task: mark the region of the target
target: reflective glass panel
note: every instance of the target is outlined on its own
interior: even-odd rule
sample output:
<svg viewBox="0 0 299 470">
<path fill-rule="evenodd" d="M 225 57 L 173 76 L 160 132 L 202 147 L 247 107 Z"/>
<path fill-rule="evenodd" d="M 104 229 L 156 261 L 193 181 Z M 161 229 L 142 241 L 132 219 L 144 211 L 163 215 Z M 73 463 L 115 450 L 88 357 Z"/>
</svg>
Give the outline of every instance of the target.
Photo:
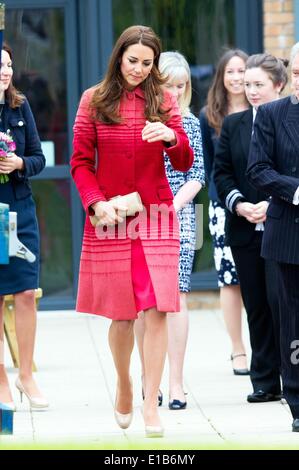
<svg viewBox="0 0 299 470">
<path fill-rule="evenodd" d="M 35 119 L 47 161 L 47 166 L 59 165 L 68 163 L 69 159 L 67 136 L 67 102 L 66 79 L 66 64 L 64 18 L 64 12 L 63 8 L 39 9 L 18 9 L 6 9 L 6 19 L 5 38 L 13 49 L 14 81 L 16 87 L 26 95 L 30 103 Z"/>
<path fill-rule="evenodd" d="M 41 271 L 40 286 L 42 287 L 44 296 L 68 297 L 73 295 L 72 289 L 73 281 L 72 258 L 71 208 L 70 191 L 70 182 L 67 180 L 35 180 L 31 182 L 37 209 L 37 213 L 41 239 Z"/>
</svg>

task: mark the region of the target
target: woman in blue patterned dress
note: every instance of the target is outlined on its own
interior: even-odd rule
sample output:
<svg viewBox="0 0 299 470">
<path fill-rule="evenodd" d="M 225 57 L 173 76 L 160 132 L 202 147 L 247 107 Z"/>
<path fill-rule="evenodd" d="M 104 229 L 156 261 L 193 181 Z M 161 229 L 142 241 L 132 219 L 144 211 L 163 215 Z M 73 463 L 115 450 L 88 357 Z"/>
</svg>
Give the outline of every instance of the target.
<svg viewBox="0 0 299 470">
<path fill-rule="evenodd" d="M 193 200 L 204 184 L 205 178 L 200 126 L 199 121 L 190 111 L 189 107 L 191 100 L 191 77 L 189 65 L 186 60 L 180 53 L 171 51 L 160 54 L 159 67 L 161 73 L 168 78 L 165 87 L 176 96 L 182 115 L 184 129 L 189 138 L 190 144 L 194 152 L 194 162 L 190 170 L 185 173 L 174 170 L 167 155 L 165 153 L 165 169 L 174 197 L 173 203 L 177 213 L 180 225 L 180 254 L 179 277 L 180 301 L 180 313 L 168 313 L 168 352 L 170 377 L 169 378 L 169 408 L 173 410 L 183 409 L 187 406 L 183 385 L 183 369 L 188 333 L 188 315 L 186 294 L 190 291 L 190 280 L 196 243 L 196 226 L 195 207 Z M 142 351 L 143 333 L 143 322 L 141 314 L 136 326 L 137 339 L 140 353 Z M 159 395 L 159 402 L 162 403 L 162 395 Z M 142 383 L 143 389 L 146 385 Z"/>
</svg>

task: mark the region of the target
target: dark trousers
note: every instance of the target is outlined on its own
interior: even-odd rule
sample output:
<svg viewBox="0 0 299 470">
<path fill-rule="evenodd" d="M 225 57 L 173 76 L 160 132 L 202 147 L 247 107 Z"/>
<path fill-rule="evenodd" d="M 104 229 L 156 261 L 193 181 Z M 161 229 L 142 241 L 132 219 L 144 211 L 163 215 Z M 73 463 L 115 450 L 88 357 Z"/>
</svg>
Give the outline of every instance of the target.
<svg viewBox="0 0 299 470">
<path fill-rule="evenodd" d="M 278 269 L 278 262 L 271 260 L 264 260 L 265 271 L 266 287 L 266 292 L 267 298 L 271 313 L 274 331 L 274 337 L 275 345 L 277 360 L 280 369 L 281 365 L 280 342 L 280 317 L 279 304 Z"/>
<path fill-rule="evenodd" d="M 249 245 L 238 247 L 231 247 L 233 256 L 236 266 L 237 273 L 239 278 L 242 297 L 247 315 L 252 353 L 252 357 L 250 369 L 250 376 L 254 391 L 262 390 L 268 393 L 279 394 L 281 390 L 280 382 L 279 353 L 275 344 L 274 323 L 279 331 L 279 320 L 278 295 L 277 285 L 272 284 L 277 281 L 276 263 L 266 261 L 260 256 L 261 248 L 261 244 L 263 232 L 256 232 L 255 237 Z M 270 306 L 270 302 L 273 310 L 273 317 Z M 280 333 L 277 331 L 277 339 Z"/>
<path fill-rule="evenodd" d="M 279 290 L 280 294 L 279 298 L 281 333 L 280 337 L 281 345 L 281 369 L 284 395 L 289 405 L 294 418 L 299 418 L 299 265 L 295 265 L 278 263 L 278 274 Z"/>
</svg>

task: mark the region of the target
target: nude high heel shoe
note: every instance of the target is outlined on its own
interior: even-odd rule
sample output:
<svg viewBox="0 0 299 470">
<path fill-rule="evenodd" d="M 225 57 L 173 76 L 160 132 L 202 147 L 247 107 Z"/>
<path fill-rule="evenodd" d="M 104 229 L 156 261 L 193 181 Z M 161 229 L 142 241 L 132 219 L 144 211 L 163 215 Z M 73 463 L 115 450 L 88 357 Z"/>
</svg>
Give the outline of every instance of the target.
<svg viewBox="0 0 299 470">
<path fill-rule="evenodd" d="M 26 391 L 19 377 L 16 380 L 15 384 L 20 393 L 20 397 L 21 403 L 23 400 L 23 394 L 26 394 L 25 395 L 29 401 L 30 405 L 30 408 L 35 409 L 45 409 L 49 407 L 49 403 L 48 402 L 45 398 L 41 397 L 34 397 L 29 395 Z"/>
<path fill-rule="evenodd" d="M 133 417 L 133 404 L 132 406 L 132 410 L 130 413 L 124 414 L 121 413 L 116 410 L 117 394 L 116 397 L 114 409 L 114 413 L 115 419 L 120 428 L 125 429 L 127 429 L 130 425 L 132 421 Z M 132 380 L 130 376 L 131 388 L 132 386 Z M 115 393 L 118 393 L 118 389 L 117 392 Z"/>
<path fill-rule="evenodd" d="M 145 424 L 145 436 L 148 438 L 160 438 L 164 437 L 164 427 L 161 425 L 149 425 Z M 142 411 L 143 417 L 144 419 L 144 407 L 142 407 Z"/>
<path fill-rule="evenodd" d="M 131 413 L 125 414 L 119 413 L 115 408 L 114 413 L 115 419 L 120 428 L 125 429 L 127 429 L 130 425 L 132 421 L 133 417 L 133 410 Z"/>
<path fill-rule="evenodd" d="M 160 438 L 164 437 L 164 428 L 161 426 L 153 426 L 145 425 L 145 433 L 147 438 Z"/>
</svg>

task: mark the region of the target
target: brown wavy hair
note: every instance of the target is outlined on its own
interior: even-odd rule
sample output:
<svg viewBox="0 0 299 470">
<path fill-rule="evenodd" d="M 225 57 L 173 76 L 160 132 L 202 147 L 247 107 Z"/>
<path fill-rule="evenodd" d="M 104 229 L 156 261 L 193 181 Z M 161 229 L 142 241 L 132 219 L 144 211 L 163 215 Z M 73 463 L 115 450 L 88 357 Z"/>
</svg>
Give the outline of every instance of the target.
<svg viewBox="0 0 299 470">
<path fill-rule="evenodd" d="M 228 112 L 228 102 L 227 91 L 224 85 L 224 77 L 225 69 L 229 61 L 234 57 L 240 57 L 244 62 L 244 69 L 248 56 L 245 52 L 239 49 L 229 49 L 223 54 L 218 63 L 216 70 L 215 76 L 210 89 L 208 93 L 206 111 L 206 115 L 210 126 L 215 129 L 218 136 L 220 133 L 223 121 Z"/>
<path fill-rule="evenodd" d="M 13 80 L 11 80 L 8 88 L 5 92 L 5 98 L 11 108 L 16 108 L 20 107 L 23 103 L 25 99 L 24 95 L 15 88 L 13 84 Z M 3 43 L 2 48 L 2 50 L 6 51 L 9 55 L 11 60 L 13 60 L 13 55 L 12 50 L 8 44 L 7 43 Z"/>
<path fill-rule="evenodd" d="M 146 119 L 152 122 L 157 121 L 165 122 L 169 118 L 168 114 L 168 110 L 163 109 L 163 92 L 161 87 L 166 81 L 159 72 L 158 65 L 159 59 L 161 52 L 161 45 L 160 40 L 151 28 L 141 25 L 137 25 L 126 28 L 118 39 L 112 52 L 106 74 L 104 78 L 99 84 L 94 87 L 94 92 L 90 104 L 91 111 L 93 117 L 105 123 L 114 124 L 122 122 L 122 119 L 119 113 L 119 107 L 120 99 L 124 90 L 124 80 L 121 73 L 120 67 L 123 54 L 130 45 L 141 44 L 152 49 L 154 53 L 154 57 L 153 66 L 150 73 L 146 79 L 142 82 L 141 87 L 143 89 L 146 101 L 145 114 Z"/>
</svg>

